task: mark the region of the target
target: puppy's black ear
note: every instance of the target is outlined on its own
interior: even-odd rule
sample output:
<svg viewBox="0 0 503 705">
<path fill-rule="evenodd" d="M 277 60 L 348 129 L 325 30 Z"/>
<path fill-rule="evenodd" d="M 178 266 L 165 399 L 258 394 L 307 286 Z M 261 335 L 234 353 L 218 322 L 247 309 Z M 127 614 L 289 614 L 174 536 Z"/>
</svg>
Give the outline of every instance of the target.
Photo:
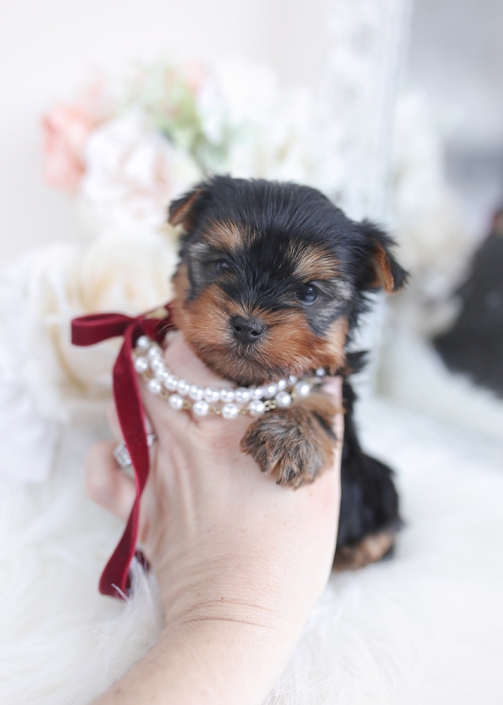
<svg viewBox="0 0 503 705">
<path fill-rule="evenodd" d="M 363 221 L 358 226 L 365 239 L 365 249 L 369 252 L 362 282 L 364 288 L 381 288 L 389 294 L 397 292 L 406 285 L 409 274 L 397 262 L 390 250 L 395 244 L 394 240 L 372 223 L 368 221 Z"/>
<path fill-rule="evenodd" d="M 186 193 L 182 197 L 170 203 L 168 211 L 168 223 L 173 226 L 183 225 L 187 230 L 194 226 L 198 213 L 201 208 L 202 202 L 206 193 L 205 184 L 200 184 L 192 190 Z"/>
</svg>

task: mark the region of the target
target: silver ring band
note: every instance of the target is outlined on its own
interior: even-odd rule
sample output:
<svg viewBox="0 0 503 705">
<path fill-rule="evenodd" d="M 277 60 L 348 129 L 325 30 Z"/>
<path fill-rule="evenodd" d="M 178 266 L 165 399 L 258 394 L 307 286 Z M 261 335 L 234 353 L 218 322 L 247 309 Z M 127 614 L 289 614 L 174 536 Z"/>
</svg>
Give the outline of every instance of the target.
<svg viewBox="0 0 503 705">
<path fill-rule="evenodd" d="M 132 466 L 130 455 L 124 442 L 117 445 L 113 452 L 114 457 L 116 461 L 121 468 L 125 469 Z M 156 439 L 156 435 L 152 433 L 147 435 L 147 443 L 148 447 L 151 447 Z"/>
</svg>

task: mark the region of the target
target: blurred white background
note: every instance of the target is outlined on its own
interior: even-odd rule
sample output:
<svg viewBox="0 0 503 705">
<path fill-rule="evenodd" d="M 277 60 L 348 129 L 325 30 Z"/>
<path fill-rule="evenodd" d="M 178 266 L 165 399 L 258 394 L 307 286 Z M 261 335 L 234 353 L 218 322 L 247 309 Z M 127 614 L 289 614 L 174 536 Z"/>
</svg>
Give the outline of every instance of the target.
<svg viewBox="0 0 503 705">
<path fill-rule="evenodd" d="M 181 2 L 153 0 L 89 0 L 85 3 L 66 0 L 21 0 L 13 4 L 2 0 L 0 31 L 0 53 L 3 69 L 0 75 L 0 205 L 2 216 L 0 235 L 0 261 L 8 261 L 31 246 L 57 240 L 75 240 L 82 235 L 81 224 L 71 201 L 43 184 L 41 176 L 40 117 L 54 102 L 71 98 L 78 83 L 93 71 L 104 70 L 111 73 L 122 71 L 129 60 L 154 58 L 161 55 L 181 60 L 196 56 L 208 62 L 235 53 L 255 61 L 271 64 L 284 84 L 316 87 L 323 75 L 329 41 L 327 19 L 331 0 L 274 0 L 242 0 L 238 3 L 225 0 Z M 448 168 L 452 179 L 463 195 L 470 227 L 482 230 L 492 208 L 498 203 L 503 189 L 503 5 L 500 0 L 416 0 L 412 20 L 408 66 L 404 75 L 415 85 L 423 89 L 450 125 L 448 132 Z"/>
</svg>

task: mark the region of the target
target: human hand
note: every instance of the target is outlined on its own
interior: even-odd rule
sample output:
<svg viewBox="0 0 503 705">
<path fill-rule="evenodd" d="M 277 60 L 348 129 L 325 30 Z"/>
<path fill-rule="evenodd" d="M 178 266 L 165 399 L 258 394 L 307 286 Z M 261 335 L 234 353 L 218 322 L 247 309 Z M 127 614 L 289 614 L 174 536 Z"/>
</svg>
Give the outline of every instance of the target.
<svg viewBox="0 0 503 705">
<path fill-rule="evenodd" d="M 242 416 L 231 422 L 212 416 L 200 418 L 172 410 L 165 402 L 142 389 L 145 408 L 157 438 L 153 448 L 150 476 L 142 498 L 140 514 L 140 540 L 159 582 L 167 630 L 175 631 L 188 625 L 212 622 L 243 625 L 267 633 L 268 685 L 279 675 L 298 638 L 311 608 L 326 584 L 334 556 L 340 496 L 340 446 L 336 452 L 333 469 L 326 471 L 312 484 L 295 491 L 276 485 L 273 478 L 262 474 L 252 459 L 240 451 L 239 442 L 252 419 Z M 112 456 L 114 443 L 96 446 L 88 457 L 88 492 L 93 499 L 124 519 L 129 515 L 135 494 L 134 481 L 119 470 Z M 176 375 L 205 386 L 221 383 L 201 363 L 184 342 L 181 334 L 175 334 L 165 354 L 166 362 Z M 331 390 L 340 406 L 340 380 L 330 380 Z M 336 419 L 336 436 L 342 440 L 343 422 L 341 413 Z M 117 424 L 114 418 L 111 424 L 117 433 Z"/>
</svg>

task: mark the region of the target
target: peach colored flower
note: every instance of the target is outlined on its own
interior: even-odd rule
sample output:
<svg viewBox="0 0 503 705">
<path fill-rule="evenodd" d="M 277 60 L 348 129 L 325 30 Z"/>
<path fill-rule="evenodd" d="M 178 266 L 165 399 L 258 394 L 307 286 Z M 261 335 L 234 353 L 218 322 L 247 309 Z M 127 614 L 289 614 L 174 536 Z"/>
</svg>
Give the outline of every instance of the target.
<svg viewBox="0 0 503 705">
<path fill-rule="evenodd" d="M 76 191 L 85 170 L 83 155 L 84 149 L 89 135 L 99 122 L 97 115 L 87 108 L 77 105 L 65 105 L 61 104 L 54 107 L 52 111 L 42 119 L 44 141 L 43 145 L 44 159 L 44 179 L 50 185 L 68 192 Z"/>
<path fill-rule="evenodd" d="M 201 179 L 201 170 L 188 152 L 176 147 L 146 124 L 140 115 L 131 113 L 109 121 L 94 131 L 86 146 L 85 153 L 86 172 L 80 189 L 84 211 L 92 223 L 100 230 L 107 228 L 126 229 L 141 225 L 147 232 L 156 230 L 165 224 L 168 203 Z"/>
</svg>

